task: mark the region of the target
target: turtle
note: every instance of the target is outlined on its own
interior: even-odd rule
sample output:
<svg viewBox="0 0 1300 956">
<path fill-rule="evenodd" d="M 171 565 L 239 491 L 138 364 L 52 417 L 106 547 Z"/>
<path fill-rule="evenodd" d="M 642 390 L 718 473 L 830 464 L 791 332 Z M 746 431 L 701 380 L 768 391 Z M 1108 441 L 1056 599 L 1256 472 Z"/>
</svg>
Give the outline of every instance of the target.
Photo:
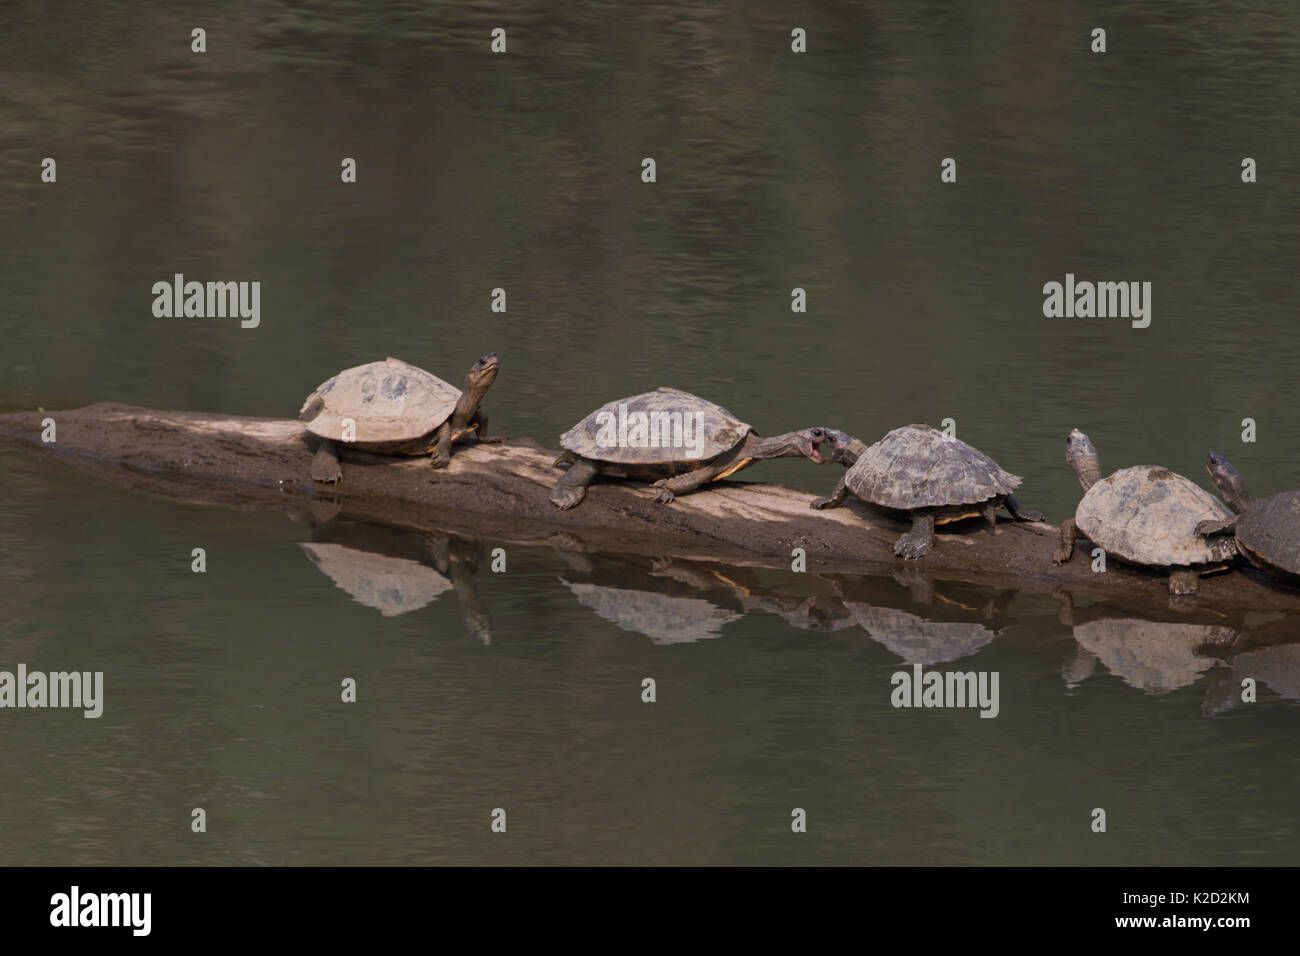
<svg viewBox="0 0 1300 956">
<path fill-rule="evenodd" d="M 1087 435 L 1076 428 L 1067 437 L 1066 458 L 1085 492 L 1073 517 L 1061 523 L 1061 549 L 1051 556 L 1058 565 L 1070 561 L 1079 532 L 1108 554 L 1130 564 L 1168 569 L 1170 595 L 1191 595 L 1197 590 L 1199 575 L 1225 570 L 1237 551 L 1226 534 L 1206 539 L 1196 533 L 1198 523 L 1232 516 L 1228 506 L 1190 480 L 1163 467 L 1145 465 L 1125 468 L 1101 479 L 1098 453 Z"/>
<path fill-rule="evenodd" d="M 1204 521 L 1196 528 L 1197 534 L 1213 536 L 1231 531 L 1237 551 L 1255 565 L 1293 583 L 1300 583 L 1300 491 L 1287 491 L 1262 499 L 1253 498 L 1248 492 L 1244 481 L 1237 470 L 1226 458 L 1211 451 L 1208 455 L 1206 467 L 1216 487 L 1233 513 L 1226 518 Z"/>
<path fill-rule="evenodd" d="M 469 370 L 463 392 L 426 371 L 392 357 L 343 370 L 316 388 L 307 398 L 300 412 L 300 420 L 306 423 L 308 431 L 322 439 L 309 469 L 313 481 L 332 483 L 342 479 L 338 457 L 338 441 L 377 454 L 419 456 L 430 454 L 433 468 L 445 468 L 449 463 L 452 443 L 473 437 L 480 443 L 500 442 L 504 439 L 486 437 L 488 418 L 479 406 L 484 395 L 495 379 L 500 365 L 495 352 L 481 357 Z"/>
<path fill-rule="evenodd" d="M 850 493 L 872 504 L 911 515 L 912 529 L 897 539 L 893 552 L 906 559 L 919 559 L 934 547 L 934 526 L 973 517 L 983 517 L 996 528 L 996 512 L 1003 506 L 1020 521 L 1042 521 L 1042 513 L 1021 507 L 1012 494 L 1022 479 L 1005 471 L 979 450 L 923 423 L 896 428 L 870 447 L 838 430 L 827 429 L 832 448 L 831 460 L 851 465 L 830 496 L 813 500 L 809 506 L 819 510 L 841 506 Z"/>
<path fill-rule="evenodd" d="M 820 443 L 825 440 L 825 428 L 810 428 L 765 439 L 725 408 L 677 388 L 662 388 L 610 402 L 586 416 L 559 438 L 564 451 L 555 459 L 554 468 L 569 466 L 551 490 L 550 499 L 561 510 L 571 509 L 583 501 L 588 485 L 597 476 L 653 481 L 656 501 L 666 504 L 708 482 L 721 481 L 761 459 L 804 456 L 820 464 L 830 460 L 820 456 Z"/>
</svg>

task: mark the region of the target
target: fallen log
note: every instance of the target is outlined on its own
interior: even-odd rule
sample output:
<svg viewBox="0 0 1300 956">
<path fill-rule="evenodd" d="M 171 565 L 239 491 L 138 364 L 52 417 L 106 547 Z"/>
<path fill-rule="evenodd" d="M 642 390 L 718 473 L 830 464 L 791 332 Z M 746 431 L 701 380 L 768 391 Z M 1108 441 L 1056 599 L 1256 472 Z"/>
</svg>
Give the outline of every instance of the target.
<svg viewBox="0 0 1300 956">
<path fill-rule="evenodd" d="M 344 447 L 342 483 L 320 487 L 307 476 L 315 441 L 298 421 L 157 410 L 105 403 L 67 411 L 0 413 L 0 444 L 51 456 L 114 481 L 172 497 L 228 506 L 316 514 L 346 508 L 349 515 L 411 528 L 449 529 L 477 539 L 516 543 L 545 543 L 589 551 L 678 557 L 790 569 L 793 549 L 802 548 L 811 574 L 892 574 L 903 565 L 893 554 L 893 542 L 907 527 L 895 517 L 855 500 L 838 510 L 815 512 L 808 507 L 812 495 L 785 486 L 755 482 L 722 482 L 663 506 L 654 502 L 644 484 L 596 482 L 579 508 L 561 513 L 550 502 L 547 493 L 560 473 L 551 463 L 557 453 L 524 438 L 497 445 L 458 447 L 448 469 L 432 470 L 427 460 L 378 456 Z M 1059 544 L 1058 529 L 1048 524 L 1000 521 L 995 534 L 975 522 L 939 532 L 937 547 L 917 565 L 931 576 L 1047 594 L 1060 587 L 1131 607 L 1170 608 L 1165 576 L 1111 562 L 1106 574 L 1093 573 L 1086 548 L 1061 567 L 1049 557 Z M 1203 578 L 1197 597 L 1176 603 L 1186 613 L 1232 614 L 1300 611 L 1300 593 L 1251 568 Z M 43 419 L 55 421 L 56 442 L 42 442 Z"/>
</svg>

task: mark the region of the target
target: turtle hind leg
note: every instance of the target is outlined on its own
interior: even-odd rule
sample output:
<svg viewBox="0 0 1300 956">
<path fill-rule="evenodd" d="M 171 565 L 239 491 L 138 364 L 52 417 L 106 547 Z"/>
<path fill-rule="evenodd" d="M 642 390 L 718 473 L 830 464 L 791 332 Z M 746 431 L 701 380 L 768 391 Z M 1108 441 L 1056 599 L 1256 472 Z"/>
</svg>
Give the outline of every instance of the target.
<svg viewBox="0 0 1300 956">
<path fill-rule="evenodd" d="M 589 459 L 576 457 L 570 468 L 557 480 L 550 493 L 550 500 L 561 510 L 568 510 L 581 503 L 585 496 L 587 487 L 597 474 L 597 465 Z"/>
<path fill-rule="evenodd" d="M 1042 512 L 1032 509 L 1023 509 L 1013 495 L 1007 494 L 1003 499 L 1003 505 L 1018 521 L 1039 522 L 1044 521 L 1044 516 Z"/>
<path fill-rule="evenodd" d="M 1195 594 L 1199 583 L 1199 574 L 1197 570 L 1189 568 L 1177 568 L 1170 571 L 1168 588 L 1170 595 L 1180 596 Z"/>
<path fill-rule="evenodd" d="M 894 549 L 896 555 L 909 560 L 919 559 L 932 549 L 934 542 L 934 517 L 932 513 L 918 511 L 913 513 L 912 529 L 897 539 Z"/>
<path fill-rule="evenodd" d="M 310 476 L 315 482 L 336 483 L 341 481 L 342 475 L 341 467 L 337 455 L 337 446 L 334 441 L 326 439 L 321 441 L 310 465 Z"/>
</svg>

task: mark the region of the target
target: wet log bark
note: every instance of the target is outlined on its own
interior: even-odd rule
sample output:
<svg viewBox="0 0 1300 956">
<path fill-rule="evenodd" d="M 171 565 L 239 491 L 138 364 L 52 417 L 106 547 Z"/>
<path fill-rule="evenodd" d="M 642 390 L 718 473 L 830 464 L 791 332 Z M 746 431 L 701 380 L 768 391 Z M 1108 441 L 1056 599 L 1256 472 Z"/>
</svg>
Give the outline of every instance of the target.
<svg viewBox="0 0 1300 956">
<path fill-rule="evenodd" d="M 315 515 L 342 508 L 354 516 L 406 527 L 450 530 L 480 539 L 642 555 L 663 555 L 790 569 L 793 548 L 805 549 L 808 571 L 815 574 L 893 574 L 904 564 L 893 556 L 893 541 L 908 527 L 895 517 L 854 500 L 838 510 L 815 512 L 808 507 L 813 495 L 780 485 L 757 482 L 722 482 L 663 506 L 654 502 L 646 485 L 598 481 L 578 508 L 560 513 L 548 499 L 549 489 L 561 473 L 550 464 L 557 453 L 524 438 L 504 444 L 457 448 L 447 470 L 432 470 L 427 459 L 385 458 L 345 447 L 342 454 L 343 481 L 337 486 L 318 486 L 307 475 L 316 442 L 298 421 L 157 410 L 116 404 L 98 404 L 68 411 L 0 413 L 0 445 L 49 457 L 130 487 L 187 501 Z M 977 521 L 940 530 L 935 550 L 914 565 L 931 576 L 1047 593 L 1061 587 L 1122 605 L 1169 607 L 1165 576 L 1111 562 L 1106 574 L 1093 573 L 1086 546 L 1064 567 L 1052 563 L 1051 554 L 1060 544 L 1056 526 L 1000 520 L 995 535 Z M 1251 568 L 1205 577 L 1193 602 L 1197 615 L 1300 611 L 1300 593 Z M 42 442 L 42 419 L 54 419 L 57 441 Z M 833 485 L 838 465 L 824 469 L 826 489 Z"/>
</svg>

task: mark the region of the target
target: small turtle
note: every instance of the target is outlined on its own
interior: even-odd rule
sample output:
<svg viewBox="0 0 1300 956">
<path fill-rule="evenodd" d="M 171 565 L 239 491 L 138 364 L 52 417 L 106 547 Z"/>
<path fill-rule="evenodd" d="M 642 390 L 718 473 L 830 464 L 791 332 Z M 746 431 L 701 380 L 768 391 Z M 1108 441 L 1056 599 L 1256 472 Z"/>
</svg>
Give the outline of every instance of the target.
<svg viewBox="0 0 1300 956">
<path fill-rule="evenodd" d="M 1061 524 L 1061 549 L 1052 556 L 1059 565 L 1071 559 L 1078 532 L 1110 555 L 1131 564 L 1169 569 L 1169 592 L 1175 596 L 1195 593 L 1200 575 L 1226 569 L 1225 563 L 1237 554 L 1230 538 L 1224 535 L 1207 540 L 1196 534 L 1198 523 L 1232 516 L 1226 505 L 1188 479 L 1162 467 L 1142 466 L 1124 468 L 1101 480 L 1099 457 L 1089 438 L 1076 428 L 1068 434 L 1066 458 L 1085 492 L 1073 517 Z"/>
<path fill-rule="evenodd" d="M 826 431 L 817 427 L 764 439 L 724 408 L 677 388 L 664 388 L 611 402 L 592 412 L 559 438 L 564 452 L 555 460 L 554 467 L 570 466 L 551 491 L 550 499 L 561 510 L 573 508 L 583 500 L 588 485 L 597 475 L 651 481 L 658 490 L 654 500 L 664 504 L 709 482 L 725 479 L 760 459 L 805 456 L 818 463 L 828 461 L 818 453 Z"/>
<path fill-rule="evenodd" d="M 341 481 L 337 441 L 376 454 L 419 456 L 431 453 L 433 468 L 445 468 L 450 462 L 451 444 L 473 435 L 479 443 L 503 440 L 486 438 L 488 419 L 479 404 L 498 373 L 498 359 L 494 352 L 479 359 L 469 371 L 463 392 L 424 370 L 393 357 L 344 370 L 320 385 L 306 400 L 299 414 L 309 431 L 322 439 L 310 468 L 311 477 L 320 483 Z M 354 426 L 346 439 L 345 434 L 349 421 Z"/>
<path fill-rule="evenodd" d="M 839 430 L 826 430 L 833 446 L 832 460 L 851 465 L 830 497 L 814 499 L 810 506 L 816 510 L 841 506 L 851 493 L 873 505 L 911 514 L 912 528 L 895 542 L 894 553 L 909 560 L 920 558 L 934 547 L 934 526 L 973 517 L 983 517 L 996 528 L 996 512 L 1004 506 L 1018 521 L 1043 521 L 1042 513 L 1021 508 L 1012 494 L 1022 479 L 1003 470 L 993 460 L 971 446 L 925 424 L 914 424 L 893 430 L 869 448 Z"/>
<path fill-rule="evenodd" d="M 1237 551 L 1247 557 L 1254 565 L 1295 583 L 1300 582 L 1300 491 L 1283 492 L 1264 499 L 1256 499 L 1250 495 L 1240 474 L 1223 456 L 1210 452 L 1207 457 L 1207 468 L 1216 488 L 1234 514 L 1226 518 L 1201 522 L 1195 531 L 1202 535 L 1215 535 L 1232 531 Z"/>
</svg>

